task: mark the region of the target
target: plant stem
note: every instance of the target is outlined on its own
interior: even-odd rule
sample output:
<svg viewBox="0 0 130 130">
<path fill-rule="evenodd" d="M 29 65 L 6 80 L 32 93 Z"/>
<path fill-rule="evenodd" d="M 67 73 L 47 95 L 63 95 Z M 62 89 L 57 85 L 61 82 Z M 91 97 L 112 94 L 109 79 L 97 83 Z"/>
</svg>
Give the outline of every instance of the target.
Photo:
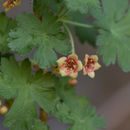
<svg viewBox="0 0 130 130">
<path fill-rule="evenodd" d="M 75 51 L 74 42 L 72 34 L 69 28 L 67 28 L 69 27 L 64 24 L 64 26 L 69 35 L 72 48 L 72 52 L 74 55 Z"/>
<path fill-rule="evenodd" d="M 68 8 L 67 11 L 66 9 L 60 17 L 61 20 L 69 11 Z"/>
<path fill-rule="evenodd" d="M 60 20 L 64 23 L 65 23 L 77 26 L 88 28 L 92 28 L 99 29 L 100 27 L 92 25 L 85 24 L 72 21 L 68 20 Z"/>
<path fill-rule="evenodd" d="M 60 16 L 62 13 L 64 9 L 65 8 L 61 7 L 58 12 L 57 15 L 58 16 Z"/>
</svg>

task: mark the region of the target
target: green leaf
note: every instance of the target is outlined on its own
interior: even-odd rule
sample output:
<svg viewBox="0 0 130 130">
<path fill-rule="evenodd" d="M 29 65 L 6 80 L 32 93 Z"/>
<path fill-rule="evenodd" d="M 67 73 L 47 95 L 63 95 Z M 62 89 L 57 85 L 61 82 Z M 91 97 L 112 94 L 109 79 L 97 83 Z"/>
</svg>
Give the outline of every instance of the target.
<svg viewBox="0 0 130 130">
<path fill-rule="evenodd" d="M 90 45 L 95 46 L 96 46 L 96 38 L 98 34 L 98 32 L 94 29 L 87 29 L 79 27 L 75 27 L 76 34 L 78 37 L 81 43 L 88 42 Z"/>
<path fill-rule="evenodd" d="M 63 6 L 63 1 L 61 0 L 34 0 L 33 5 L 34 12 L 36 13 L 40 16 L 42 16 L 44 12 L 48 7 L 50 11 L 50 9 L 55 12 L 57 12 L 59 10 L 59 6 L 60 8 L 62 4 Z"/>
<path fill-rule="evenodd" d="M 75 26 L 75 32 L 77 36 L 81 43 L 89 42 L 87 43 L 91 44 L 89 45 L 96 46 L 96 39 L 98 35 L 98 31 L 96 29 L 90 28 L 82 28 L 84 27 Z M 78 12 L 73 12 L 69 14 L 70 19 L 77 22 L 86 24 L 93 25 L 92 21 L 88 20 L 91 18 L 87 17 L 85 16 L 87 15 L 84 15 Z"/>
<path fill-rule="evenodd" d="M 48 112 L 52 111 L 59 100 L 56 95 L 55 85 L 56 85 L 58 78 L 53 75 L 51 73 L 43 74 L 42 70 L 38 72 L 34 75 L 33 76 L 31 71 L 32 71 L 30 62 L 28 60 L 24 60 L 20 65 L 12 58 L 8 59 L 2 57 L 0 71 L 1 69 L 0 78 L 0 97 L 9 98 L 15 97 L 15 100 L 9 112 L 6 116 L 5 124 L 6 126 L 11 128 L 11 130 L 26 130 L 30 129 L 31 130 L 32 126 L 34 125 L 33 130 L 34 130 L 35 127 L 41 127 L 33 124 L 35 123 L 34 122 L 38 117 L 36 108 L 35 101 L 46 111 Z M 44 126 L 42 127 L 48 129 L 46 128 L 48 127 Z"/>
<path fill-rule="evenodd" d="M 71 105 L 71 103 L 74 104 L 70 101 L 75 100 L 76 95 L 75 92 L 75 88 L 70 85 L 69 84 L 68 82 L 69 78 L 67 77 L 65 78 L 60 78 L 58 83 L 57 81 L 56 89 L 56 93 L 60 98 L 62 101 L 66 103 Z M 70 99 L 72 100 L 69 100 Z"/>
<path fill-rule="evenodd" d="M 99 1 L 97 0 L 64 0 L 69 10 L 70 9 L 72 11 L 79 11 L 84 14 L 88 13 L 88 10 L 92 8 L 96 8 L 99 7 Z"/>
<path fill-rule="evenodd" d="M 39 120 L 35 120 L 35 121 L 31 129 L 32 130 L 49 130 L 48 126 L 44 124 L 42 124 L 44 123 Z"/>
<path fill-rule="evenodd" d="M 29 88 L 28 87 L 30 86 L 24 86 L 24 88 L 20 88 L 19 91 L 18 95 L 10 111 L 6 116 L 5 124 L 8 128 L 9 126 L 11 130 L 27 130 L 33 125 L 31 124 L 30 126 L 26 126 L 27 123 L 27 125 L 31 123 L 36 117 L 37 119 L 37 113 L 36 106 L 33 100 L 32 100 Z"/>
<path fill-rule="evenodd" d="M 55 65 L 56 63 L 57 57 L 55 51 L 61 54 L 67 54 L 70 52 L 71 48 L 70 44 L 69 43 L 67 39 L 66 41 L 66 34 L 62 32 L 61 26 L 62 28 L 62 24 L 61 22 L 57 22 L 57 17 L 51 14 L 52 13 L 49 14 L 45 12 L 44 16 L 43 17 L 43 22 L 41 22 L 38 18 L 31 14 L 24 14 L 17 17 L 18 26 L 16 30 L 12 31 L 10 34 L 11 39 L 8 41 L 10 41 L 9 46 L 13 51 L 17 51 L 19 54 L 24 55 L 25 55 L 30 52 L 34 48 L 36 48 L 36 50 L 34 54 L 34 62 L 39 63 L 40 67 L 44 69 L 50 67 L 50 63 L 51 64 Z"/>
<path fill-rule="evenodd" d="M 43 76 L 42 72 L 38 72 L 32 79 L 33 84 L 32 85 L 31 92 L 35 101 L 41 106 L 39 107 L 42 107 L 45 111 L 49 113 L 51 111 L 52 111 L 59 100 L 58 96 L 56 96 L 56 92 L 55 88 L 57 81 L 58 83 L 58 78 L 53 75 L 49 73 L 47 73 L 47 74 Z"/>
<path fill-rule="evenodd" d="M 0 13 L 0 53 L 2 51 L 3 52 L 7 52 L 9 50 L 8 45 L 8 41 L 7 40 L 9 36 L 8 35 L 9 31 L 14 28 L 14 27 L 16 24 L 16 22 L 10 18 L 7 17 L 5 13 L 1 12 L 3 13 Z"/>
<path fill-rule="evenodd" d="M 89 107 L 88 100 L 87 100 L 83 97 L 77 98 L 75 94 L 75 88 L 69 85 L 68 82 L 68 78 L 62 78 L 60 79 L 50 73 L 43 74 L 41 70 L 34 74 L 31 73 L 31 66 L 29 61 L 28 60 L 24 60 L 21 64 L 18 64 L 13 58 L 7 59 L 2 57 L 0 71 L 1 69 L 0 80 L 1 80 L 0 85 L 2 91 L 2 83 L 7 83 L 8 85 L 5 84 L 5 85 L 3 89 L 4 91 L 6 87 L 5 95 L 12 97 L 12 93 L 10 93 L 11 88 L 15 93 L 14 96 L 15 96 L 15 100 L 8 114 L 6 115 L 5 124 L 8 128 L 9 126 L 11 130 L 41 130 L 43 129 L 48 130 L 48 127 L 37 120 L 38 117 L 36 108 L 35 101 L 47 112 L 54 115 L 59 118 L 62 122 L 72 124 L 72 126 L 68 129 L 71 130 L 81 130 L 79 129 L 86 130 L 96 130 L 96 128 L 101 128 L 104 126 L 104 122 L 101 117 L 96 116 L 95 110 L 91 107 Z M 10 87 L 8 92 L 7 90 L 8 86 Z M 3 95 L 1 91 L 0 92 L 0 96 Z"/>
<path fill-rule="evenodd" d="M 89 106 L 90 107 L 81 106 L 77 103 L 73 104 L 73 107 L 71 107 L 68 105 L 64 103 L 57 105 L 57 109 L 55 111 L 55 116 L 59 118 L 62 122 L 71 124 L 73 125 L 69 128 L 67 129 L 70 130 L 97 130 L 97 128 L 104 128 L 105 126 L 105 122 L 102 117 L 96 115 L 95 109 L 94 108 Z"/>
<path fill-rule="evenodd" d="M 83 106 L 90 106 L 91 105 L 88 99 L 84 96 L 79 96 L 77 99 L 80 105 Z"/>
<path fill-rule="evenodd" d="M 128 8 L 128 0 L 108 0 L 103 0 L 102 3 L 103 6 L 103 10 L 95 10 L 93 14 L 94 16 L 97 20 L 95 23 L 101 28 L 99 32 L 100 32 L 100 34 L 97 41 L 97 45 L 100 46 L 99 53 L 101 55 L 103 55 L 103 59 L 105 64 L 107 65 L 114 64 L 116 60 L 116 56 L 118 58 L 118 62 L 120 66 L 125 72 L 130 71 L 130 36 L 130 22 L 129 24 L 130 18 L 130 11 Z M 129 10 L 126 12 L 127 8 Z"/>
<path fill-rule="evenodd" d="M 16 61 L 12 58 L 9 60 L 5 58 L 2 58 L 1 60 L 1 64 L 0 68 L 1 72 L 0 79 L 0 96 L 4 98 L 11 98 L 16 97 L 18 88 L 20 88 L 17 86 L 22 86 L 24 81 L 26 80 L 26 74 L 27 73 L 30 72 L 30 67 L 26 67 L 26 72 L 25 74 L 25 72 L 24 71 L 22 75 L 22 72 L 20 75 L 20 71 L 22 71 L 19 67 Z M 25 69 L 24 67 L 23 69 Z M 13 77 L 12 75 L 13 73 Z"/>
<path fill-rule="evenodd" d="M 105 126 L 105 122 L 101 117 L 97 116 L 96 117 L 95 109 L 91 107 L 81 108 L 83 109 L 76 107 L 78 108 L 74 110 L 73 113 L 70 114 L 71 117 L 74 121 L 73 125 L 69 128 L 67 129 L 70 130 L 82 130 L 80 129 L 85 130 L 97 130 L 97 128 L 99 128 L 103 129 Z"/>
<path fill-rule="evenodd" d="M 68 124 L 72 124 L 72 126 L 67 130 L 96 130 L 98 128 L 104 128 L 105 126 L 105 122 L 101 117 L 96 115 L 95 108 L 91 107 L 88 101 L 88 99 L 82 96 L 77 98 L 75 94 L 75 92 L 74 87 L 70 86 L 68 83 L 68 78 L 62 78 L 58 84 L 57 87 L 57 93 L 58 95 L 61 99 L 61 103 L 57 104 L 56 107 L 53 112 L 54 115 L 63 122 Z"/>
</svg>

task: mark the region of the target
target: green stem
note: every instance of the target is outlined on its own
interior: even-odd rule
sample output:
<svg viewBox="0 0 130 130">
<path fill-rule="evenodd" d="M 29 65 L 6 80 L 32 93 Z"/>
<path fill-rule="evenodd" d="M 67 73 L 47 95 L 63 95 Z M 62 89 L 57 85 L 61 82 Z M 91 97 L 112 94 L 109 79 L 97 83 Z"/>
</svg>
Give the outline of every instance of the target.
<svg viewBox="0 0 130 130">
<path fill-rule="evenodd" d="M 62 22 L 73 25 L 87 28 L 93 28 L 98 29 L 101 28 L 93 25 L 91 25 L 85 24 L 72 21 L 68 20 L 61 20 Z"/>
<path fill-rule="evenodd" d="M 61 7 L 58 12 L 57 15 L 58 16 L 60 16 L 62 13 L 64 9 L 65 8 Z"/>
<path fill-rule="evenodd" d="M 72 34 L 69 28 L 67 28 L 69 27 L 64 24 L 64 26 L 69 35 L 72 48 L 72 52 L 74 55 L 75 51 L 74 42 Z"/>
<path fill-rule="evenodd" d="M 60 17 L 61 20 L 69 11 L 68 8 L 67 11 L 66 9 Z"/>
</svg>

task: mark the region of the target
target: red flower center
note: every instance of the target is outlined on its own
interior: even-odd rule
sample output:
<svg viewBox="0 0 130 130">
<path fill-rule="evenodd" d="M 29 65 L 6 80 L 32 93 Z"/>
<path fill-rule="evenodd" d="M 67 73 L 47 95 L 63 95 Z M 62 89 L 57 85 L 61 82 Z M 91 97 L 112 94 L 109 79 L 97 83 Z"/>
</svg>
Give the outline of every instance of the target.
<svg viewBox="0 0 130 130">
<path fill-rule="evenodd" d="M 66 69 L 70 71 L 77 72 L 78 68 L 78 64 L 76 59 L 72 58 L 67 58 L 64 63 L 63 65 Z"/>
<path fill-rule="evenodd" d="M 87 64 L 85 66 L 86 71 L 89 72 L 95 71 L 94 70 L 95 62 L 93 58 L 89 57 L 88 60 Z"/>
<path fill-rule="evenodd" d="M 7 4 L 7 8 L 12 8 L 16 6 L 16 3 L 20 0 L 8 0 Z"/>
</svg>

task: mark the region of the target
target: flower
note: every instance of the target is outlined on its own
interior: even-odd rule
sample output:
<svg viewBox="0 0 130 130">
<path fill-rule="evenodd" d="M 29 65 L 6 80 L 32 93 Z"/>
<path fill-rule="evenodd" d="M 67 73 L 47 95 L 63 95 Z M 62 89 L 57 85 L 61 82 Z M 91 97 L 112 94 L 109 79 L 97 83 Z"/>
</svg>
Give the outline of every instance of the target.
<svg viewBox="0 0 130 130">
<path fill-rule="evenodd" d="M 94 78 L 95 76 L 95 72 L 94 71 L 99 69 L 101 66 L 98 62 L 98 57 L 99 56 L 95 55 L 90 56 L 86 54 L 85 57 L 84 62 L 85 60 L 85 63 L 83 67 L 83 74 L 86 75 L 88 74 L 89 77 Z"/>
<path fill-rule="evenodd" d="M 78 75 L 78 71 L 81 71 L 82 69 L 82 63 L 79 59 L 78 61 L 78 56 L 76 54 L 72 54 L 67 57 L 62 57 L 58 60 L 57 61 L 59 72 L 61 75 L 62 76 L 68 76 L 68 75 L 72 78 L 76 78 Z"/>
<path fill-rule="evenodd" d="M 21 0 L 7 0 L 3 5 L 4 8 L 5 6 L 5 10 L 6 12 L 15 7 L 21 4 Z"/>
</svg>

